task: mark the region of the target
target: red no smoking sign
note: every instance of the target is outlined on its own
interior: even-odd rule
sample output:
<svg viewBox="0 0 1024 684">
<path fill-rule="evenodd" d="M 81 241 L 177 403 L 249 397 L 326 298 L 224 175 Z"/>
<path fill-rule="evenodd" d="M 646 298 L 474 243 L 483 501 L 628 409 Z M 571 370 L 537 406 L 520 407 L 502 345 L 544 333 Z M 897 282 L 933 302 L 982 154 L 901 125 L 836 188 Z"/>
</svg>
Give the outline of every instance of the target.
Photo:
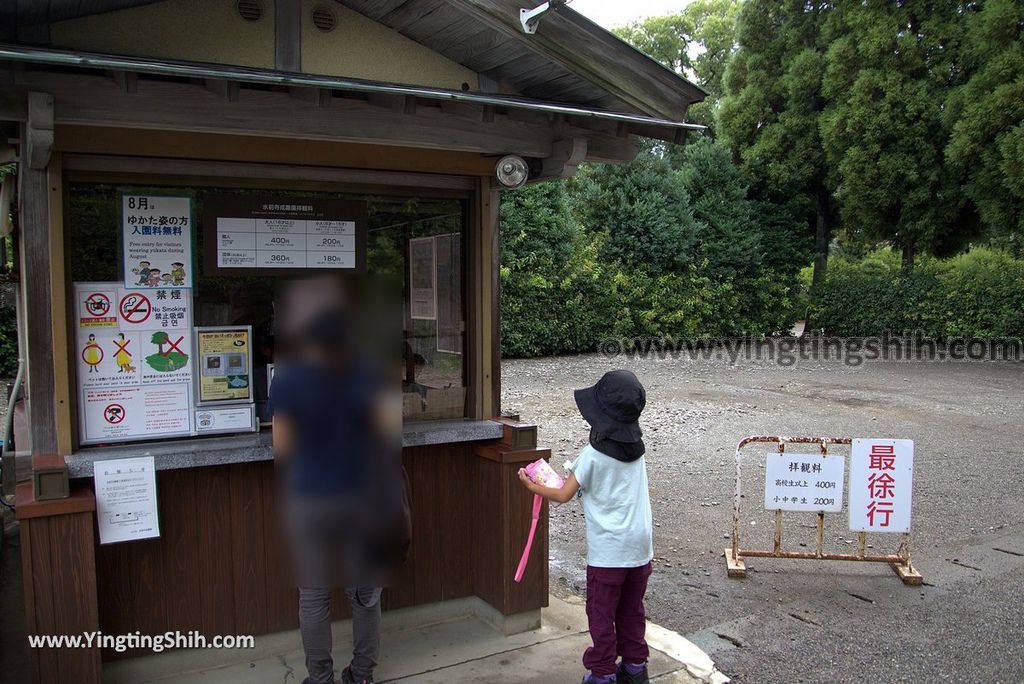
<svg viewBox="0 0 1024 684">
<path fill-rule="evenodd" d="M 121 404 L 114 403 L 107 405 L 104 411 L 104 419 L 109 423 L 115 425 L 121 423 L 126 416 L 126 412 L 124 408 Z"/>
<path fill-rule="evenodd" d="M 152 305 L 148 297 L 138 292 L 129 292 L 121 298 L 119 306 L 122 319 L 129 324 L 140 324 L 146 321 L 152 312 Z"/>
</svg>

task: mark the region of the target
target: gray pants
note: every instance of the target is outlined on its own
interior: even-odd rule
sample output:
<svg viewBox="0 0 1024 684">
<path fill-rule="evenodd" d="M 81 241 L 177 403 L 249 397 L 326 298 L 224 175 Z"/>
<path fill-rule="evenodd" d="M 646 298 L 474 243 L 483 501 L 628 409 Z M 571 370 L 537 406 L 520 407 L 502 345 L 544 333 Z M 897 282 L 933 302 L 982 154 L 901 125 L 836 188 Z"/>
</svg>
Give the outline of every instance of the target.
<svg viewBox="0 0 1024 684">
<path fill-rule="evenodd" d="M 331 654 L 332 639 L 330 609 L 330 590 L 322 588 L 299 588 L 299 613 L 300 627 L 310 684 L 329 684 L 333 682 L 333 660 Z M 344 590 L 352 605 L 353 657 L 349 667 L 358 682 L 363 678 L 371 679 L 377 663 L 379 644 L 381 612 L 380 604 L 381 588 L 361 587 Z"/>
</svg>

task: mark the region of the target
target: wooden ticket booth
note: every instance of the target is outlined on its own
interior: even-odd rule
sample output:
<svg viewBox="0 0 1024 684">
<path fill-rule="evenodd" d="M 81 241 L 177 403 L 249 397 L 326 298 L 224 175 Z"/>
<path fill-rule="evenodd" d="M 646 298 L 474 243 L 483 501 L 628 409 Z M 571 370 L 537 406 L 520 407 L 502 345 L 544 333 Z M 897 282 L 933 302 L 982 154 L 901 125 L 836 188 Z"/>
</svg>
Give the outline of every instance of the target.
<svg viewBox="0 0 1024 684">
<path fill-rule="evenodd" d="M 53 1 L 0 4 L 0 154 L 17 164 L 14 231 L 24 363 L 24 423 L 8 450 L 34 459 L 16 488 L 29 634 L 132 633 L 268 634 L 297 628 L 296 593 L 283 572 L 265 401 L 273 372 L 274 291 L 280 275 L 304 271 L 346 272 L 354 279 L 388 275 L 402 304 L 395 344 L 405 347 L 403 460 L 412 484 L 413 548 L 399 582 L 384 593 L 385 610 L 475 598 L 483 617 L 506 633 L 535 625 L 548 598 L 547 562 L 531 562 L 522 584 L 512 578 L 530 522 L 530 496 L 516 480 L 520 464 L 546 455 L 531 425 L 500 418 L 499 203 L 501 190 L 519 183 L 569 177 L 583 161 L 619 163 L 634 158 L 641 137 L 682 141 L 686 108 L 704 93 L 561 4 L 522 24 L 519 9 L 535 7 L 536 0 L 102 0 L 88 3 Z M 101 545 L 95 507 L 96 464 L 151 457 L 155 472 L 159 536 Z M 99 682 L 104 663 L 147 652 L 87 648 L 31 650 L 33 680 Z M 5 487 L 14 489 L 15 456 L 3 462 Z M 547 558 L 546 519 L 534 557 Z"/>
</svg>

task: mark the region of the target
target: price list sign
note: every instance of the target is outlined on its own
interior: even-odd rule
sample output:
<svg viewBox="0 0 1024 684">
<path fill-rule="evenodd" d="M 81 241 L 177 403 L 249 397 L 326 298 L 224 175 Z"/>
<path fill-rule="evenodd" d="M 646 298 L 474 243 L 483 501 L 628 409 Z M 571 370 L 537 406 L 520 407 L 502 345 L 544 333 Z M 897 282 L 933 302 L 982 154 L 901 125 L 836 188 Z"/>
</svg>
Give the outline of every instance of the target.
<svg viewBox="0 0 1024 684">
<path fill-rule="evenodd" d="M 764 505 L 767 510 L 801 511 L 806 512 L 840 512 L 843 503 L 845 458 L 839 455 L 825 456 L 820 454 L 782 453 L 769 453 L 766 458 L 765 475 L 766 479 Z"/>
<path fill-rule="evenodd" d="M 362 272 L 365 261 L 365 203 L 315 198 L 267 198 L 225 195 L 207 198 L 204 226 L 207 247 L 205 257 L 208 270 L 222 274 L 265 273 L 285 274 L 310 269 L 329 269 L 352 272 Z"/>
</svg>

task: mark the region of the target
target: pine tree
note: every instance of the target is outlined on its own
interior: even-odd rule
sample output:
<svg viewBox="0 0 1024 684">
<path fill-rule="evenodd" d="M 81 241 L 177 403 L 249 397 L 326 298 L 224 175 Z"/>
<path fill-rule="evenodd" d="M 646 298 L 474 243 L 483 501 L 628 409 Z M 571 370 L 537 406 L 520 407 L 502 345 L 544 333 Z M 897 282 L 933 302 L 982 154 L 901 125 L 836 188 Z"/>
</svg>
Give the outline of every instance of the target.
<svg viewBox="0 0 1024 684">
<path fill-rule="evenodd" d="M 902 248 L 904 268 L 911 268 L 917 251 L 932 251 L 957 217 L 958 190 L 945 173 L 943 156 L 946 134 L 941 108 L 948 88 L 960 78 L 958 13 L 960 4 L 952 0 L 925 0 L 910 2 L 837 3 L 823 26 L 823 38 L 828 44 L 821 90 L 828 103 L 819 127 L 831 180 L 839 201 L 842 224 L 852 237 L 865 241 L 885 240 Z"/>
<path fill-rule="evenodd" d="M 951 135 L 945 151 L 954 181 L 960 183 L 992 237 L 999 242 L 1009 242 L 1017 253 L 1024 251 L 1024 5 L 1018 0 L 984 0 L 979 11 L 965 10 L 966 35 L 963 54 L 968 81 L 950 92 L 945 114 Z"/>
<path fill-rule="evenodd" d="M 745 178 L 751 183 L 751 197 L 775 206 L 774 215 L 783 210 L 797 221 L 804 221 L 815 238 L 814 284 L 819 283 L 824 276 L 835 211 L 833 206 L 825 158 L 819 133 L 819 120 L 825 103 L 821 93 L 821 75 L 824 59 L 820 36 L 821 25 L 831 8 L 831 2 L 808 0 L 748 0 L 742 6 L 737 27 L 738 49 L 729 62 L 724 78 L 724 95 L 718 114 L 718 130 L 737 158 Z"/>
</svg>

